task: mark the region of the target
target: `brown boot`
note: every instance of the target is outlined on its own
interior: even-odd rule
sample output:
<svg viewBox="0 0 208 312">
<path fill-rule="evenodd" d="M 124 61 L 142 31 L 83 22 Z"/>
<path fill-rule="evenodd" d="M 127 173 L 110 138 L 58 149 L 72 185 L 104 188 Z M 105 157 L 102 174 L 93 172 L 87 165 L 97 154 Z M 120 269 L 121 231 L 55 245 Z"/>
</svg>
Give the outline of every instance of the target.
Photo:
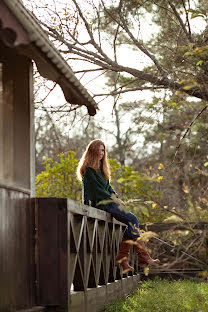
<svg viewBox="0 0 208 312">
<path fill-rule="evenodd" d="M 159 259 L 152 259 L 147 250 L 145 244 L 142 240 L 135 239 L 133 240 L 137 243 L 134 246 L 136 252 L 138 256 L 138 262 L 139 266 L 148 266 L 156 264 L 160 262 Z"/>
<path fill-rule="evenodd" d="M 122 267 L 122 273 L 124 274 L 128 272 L 129 271 L 134 271 L 134 268 L 129 265 L 128 263 L 128 259 L 129 253 L 131 246 L 132 245 L 128 243 L 127 244 L 125 239 L 123 239 L 119 247 L 119 251 L 116 257 L 116 265 L 121 265 Z"/>
</svg>

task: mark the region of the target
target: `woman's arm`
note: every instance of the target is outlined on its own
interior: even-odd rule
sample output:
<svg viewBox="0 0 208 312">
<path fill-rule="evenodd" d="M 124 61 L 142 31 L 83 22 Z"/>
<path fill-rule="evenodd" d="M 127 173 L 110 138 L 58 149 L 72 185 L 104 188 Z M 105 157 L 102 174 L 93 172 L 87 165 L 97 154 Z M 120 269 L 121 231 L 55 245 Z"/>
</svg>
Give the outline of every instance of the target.
<svg viewBox="0 0 208 312">
<path fill-rule="evenodd" d="M 112 195 L 112 193 L 115 194 L 117 197 L 117 194 L 113 188 L 110 184 L 109 182 L 108 190 Z"/>
<path fill-rule="evenodd" d="M 116 195 L 112 193 L 111 195 L 111 199 L 118 205 L 126 206 L 125 205 L 125 204 L 122 200 L 117 197 L 116 196 Z"/>
</svg>

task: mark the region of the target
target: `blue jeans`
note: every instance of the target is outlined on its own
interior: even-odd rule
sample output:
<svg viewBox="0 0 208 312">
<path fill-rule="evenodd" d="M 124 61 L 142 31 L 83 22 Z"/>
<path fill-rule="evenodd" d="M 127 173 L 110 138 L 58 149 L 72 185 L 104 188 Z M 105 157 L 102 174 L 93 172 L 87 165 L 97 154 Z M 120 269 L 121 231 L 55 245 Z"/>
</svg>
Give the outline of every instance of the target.
<svg viewBox="0 0 208 312">
<path fill-rule="evenodd" d="M 140 237 L 138 230 L 139 226 L 139 222 L 137 218 L 133 213 L 129 212 L 128 213 L 120 209 L 118 205 L 114 203 L 110 203 L 101 208 L 101 207 L 98 206 L 97 208 L 104 210 L 111 214 L 115 219 L 127 225 L 127 227 L 124 233 L 123 237 L 126 239 L 132 239 Z"/>
</svg>

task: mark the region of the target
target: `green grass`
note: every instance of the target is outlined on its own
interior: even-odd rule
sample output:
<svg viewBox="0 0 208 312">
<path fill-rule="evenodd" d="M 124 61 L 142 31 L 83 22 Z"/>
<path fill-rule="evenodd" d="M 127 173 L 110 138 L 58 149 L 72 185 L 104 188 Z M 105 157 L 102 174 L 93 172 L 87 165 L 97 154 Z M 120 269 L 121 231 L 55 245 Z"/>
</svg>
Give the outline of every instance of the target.
<svg viewBox="0 0 208 312">
<path fill-rule="evenodd" d="M 103 311 L 108 312 L 178 312 L 208 312 L 208 283 L 201 283 L 190 281 L 175 281 L 159 280 L 141 282 L 137 290 L 132 294 L 128 296 L 124 299 L 120 299 L 112 303 L 106 305 Z"/>
</svg>

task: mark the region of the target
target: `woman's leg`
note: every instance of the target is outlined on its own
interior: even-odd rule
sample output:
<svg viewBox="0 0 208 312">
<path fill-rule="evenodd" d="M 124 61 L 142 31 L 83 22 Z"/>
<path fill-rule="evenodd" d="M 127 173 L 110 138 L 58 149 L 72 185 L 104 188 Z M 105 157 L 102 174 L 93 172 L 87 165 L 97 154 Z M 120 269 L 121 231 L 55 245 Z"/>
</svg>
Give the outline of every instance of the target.
<svg viewBox="0 0 208 312">
<path fill-rule="evenodd" d="M 118 205 L 114 203 L 108 205 L 108 209 L 107 211 L 117 220 L 127 225 L 127 227 L 124 233 L 124 238 L 127 239 L 132 240 L 139 237 L 139 222 L 136 216 L 130 212 L 126 212 L 120 209 Z"/>
<path fill-rule="evenodd" d="M 135 234 L 133 234 L 134 223 L 137 229 L 139 224 L 137 219 L 134 215 L 130 213 L 126 213 L 126 212 L 119 209 L 118 205 L 117 205 L 113 203 L 108 205 L 107 210 L 114 218 L 123 223 L 127 225 L 122 241 L 119 246 L 119 250 L 115 260 L 117 265 L 120 264 L 122 268 L 122 273 L 124 274 L 128 272 L 128 271 L 132 271 L 135 269 L 129 265 L 128 262 L 128 258 L 130 250 L 132 244 L 128 243 L 127 241 L 139 236 L 138 231 L 135 231 Z"/>
<path fill-rule="evenodd" d="M 127 225 L 127 229 L 125 230 L 122 242 L 120 246 L 119 252 L 116 258 L 117 263 L 120 259 L 124 258 L 124 253 L 126 256 L 126 262 L 124 263 L 123 264 L 127 265 L 132 269 L 128 264 L 128 262 L 127 262 L 131 244 L 128 244 L 127 240 L 132 240 L 135 242 L 134 247 L 136 252 L 138 256 L 138 263 L 141 265 L 151 265 L 160 261 L 158 260 L 153 260 L 148 253 L 144 242 L 137 239 L 140 237 L 139 232 L 139 223 L 137 218 L 134 214 L 125 212 L 126 211 L 121 210 L 117 204 L 112 203 L 108 207 L 108 211 L 114 218 L 123 223 Z M 122 263 L 120 264 L 123 266 Z"/>
</svg>

